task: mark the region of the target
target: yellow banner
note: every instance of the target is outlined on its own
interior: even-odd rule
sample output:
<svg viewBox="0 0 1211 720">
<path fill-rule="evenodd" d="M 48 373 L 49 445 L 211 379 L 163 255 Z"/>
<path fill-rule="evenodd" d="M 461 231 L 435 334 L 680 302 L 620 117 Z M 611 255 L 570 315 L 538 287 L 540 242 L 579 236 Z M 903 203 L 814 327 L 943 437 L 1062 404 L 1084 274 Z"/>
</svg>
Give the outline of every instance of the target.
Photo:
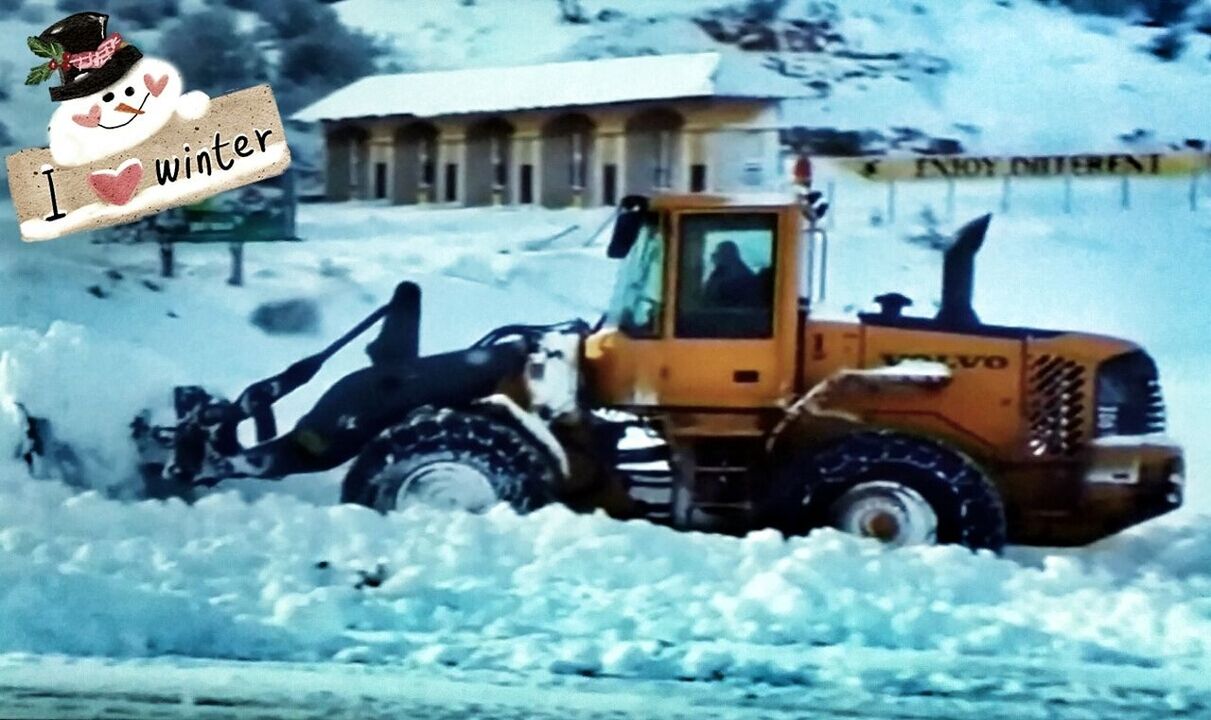
<svg viewBox="0 0 1211 720">
<path fill-rule="evenodd" d="M 872 181 L 923 180 L 965 180 L 1003 178 L 1052 178 L 1069 176 L 1075 178 L 1189 176 L 1209 171 L 1211 155 L 1200 153 L 1145 154 L 1111 153 L 1106 154 L 992 156 L 948 156 L 944 155 L 908 157 L 886 156 L 837 159 L 833 161 L 841 167 Z"/>
</svg>

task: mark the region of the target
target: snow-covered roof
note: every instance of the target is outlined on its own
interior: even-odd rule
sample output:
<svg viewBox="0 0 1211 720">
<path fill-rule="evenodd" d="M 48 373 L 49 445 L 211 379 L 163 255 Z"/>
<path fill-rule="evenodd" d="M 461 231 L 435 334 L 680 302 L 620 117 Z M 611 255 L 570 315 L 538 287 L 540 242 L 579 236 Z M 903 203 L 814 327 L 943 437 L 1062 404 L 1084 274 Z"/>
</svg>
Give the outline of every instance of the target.
<svg viewBox="0 0 1211 720">
<path fill-rule="evenodd" d="M 804 86 L 741 57 L 710 53 L 642 56 L 507 67 L 492 67 L 449 71 L 368 76 L 334 92 L 293 115 L 293 119 L 307 122 L 362 117 L 406 115 L 421 117 L 559 107 L 598 105 L 623 102 L 708 97 L 771 99 L 804 95 Z"/>
</svg>

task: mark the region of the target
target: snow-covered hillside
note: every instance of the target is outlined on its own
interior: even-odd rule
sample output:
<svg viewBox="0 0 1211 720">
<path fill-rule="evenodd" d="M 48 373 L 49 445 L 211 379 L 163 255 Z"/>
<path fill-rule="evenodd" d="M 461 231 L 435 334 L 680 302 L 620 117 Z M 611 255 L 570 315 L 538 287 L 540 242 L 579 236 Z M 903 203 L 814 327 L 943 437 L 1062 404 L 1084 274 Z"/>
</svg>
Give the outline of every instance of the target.
<svg viewBox="0 0 1211 720">
<path fill-rule="evenodd" d="M 777 18 L 764 20 L 742 41 L 722 42 L 704 31 L 701 21 L 713 19 L 737 28 L 745 3 L 713 0 L 583 0 L 584 23 L 563 22 L 555 0 L 450 0 L 403 4 L 387 0 L 346 0 L 335 5 L 344 21 L 392 40 L 402 65 L 422 69 L 530 63 L 607 56 L 716 50 L 746 56 L 803 79 L 806 101 L 790 108 L 793 125 L 893 135 L 896 128 L 913 128 L 933 137 L 953 139 L 976 152 L 1037 153 L 1178 145 L 1189 139 L 1207 139 L 1201 98 L 1211 92 L 1211 36 L 1193 30 L 1194 18 L 1211 17 L 1207 8 L 1191 10 L 1182 54 L 1166 62 L 1146 51 L 1167 29 L 1141 26 L 1130 19 L 1073 13 L 1062 7 L 1029 0 L 845 0 L 841 2 L 787 1 Z M 796 51 L 817 41 L 803 23 L 830 37 L 819 41 L 820 52 Z"/>
</svg>

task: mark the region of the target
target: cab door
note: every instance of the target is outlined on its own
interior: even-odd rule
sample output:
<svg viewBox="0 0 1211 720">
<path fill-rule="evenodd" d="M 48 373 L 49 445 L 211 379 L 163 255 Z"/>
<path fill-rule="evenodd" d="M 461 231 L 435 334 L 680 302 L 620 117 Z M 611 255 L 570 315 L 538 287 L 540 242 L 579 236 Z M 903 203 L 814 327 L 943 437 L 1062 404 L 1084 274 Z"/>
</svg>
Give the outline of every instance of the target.
<svg viewBox="0 0 1211 720">
<path fill-rule="evenodd" d="M 780 247 L 793 232 L 789 215 L 778 208 L 728 209 L 717 210 L 688 210 L 673 214 L 671 230 L 676 241 L 670 244 L 668 291 L 672 303 L 665 314 L 659 371 L 660 405 L 677 407 L 748 408 L 776 405 L 791 394 L 798 293 L 779 259 L 794 257 L 793 248 Z"/>
</svg>

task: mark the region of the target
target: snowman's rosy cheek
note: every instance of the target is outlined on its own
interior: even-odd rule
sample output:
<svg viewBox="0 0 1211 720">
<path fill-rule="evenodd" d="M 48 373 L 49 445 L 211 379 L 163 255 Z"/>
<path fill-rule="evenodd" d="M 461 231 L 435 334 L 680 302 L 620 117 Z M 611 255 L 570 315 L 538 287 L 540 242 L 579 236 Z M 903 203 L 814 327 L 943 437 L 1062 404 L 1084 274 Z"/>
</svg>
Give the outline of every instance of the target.
<svg viewBox="0 0 1211 720">
<path fill-rule="evenodd" d="M 158 78 L 154 78 L 149 74 L 145 74 L 143 79 L 146 87 L 153 96 L 158 97 L 167 85 L 168 81 L 168 75 L 164 75 Z"/>
<path fill-rule="evenodd" d="M 93 104 L 88 114 L 78 114 L 72 115 L 72 119 L 75 123 L 84 127 L 93 128 L 99 125 L 101 118 L 101 109 L 99 105 Z"/>
</svg>

